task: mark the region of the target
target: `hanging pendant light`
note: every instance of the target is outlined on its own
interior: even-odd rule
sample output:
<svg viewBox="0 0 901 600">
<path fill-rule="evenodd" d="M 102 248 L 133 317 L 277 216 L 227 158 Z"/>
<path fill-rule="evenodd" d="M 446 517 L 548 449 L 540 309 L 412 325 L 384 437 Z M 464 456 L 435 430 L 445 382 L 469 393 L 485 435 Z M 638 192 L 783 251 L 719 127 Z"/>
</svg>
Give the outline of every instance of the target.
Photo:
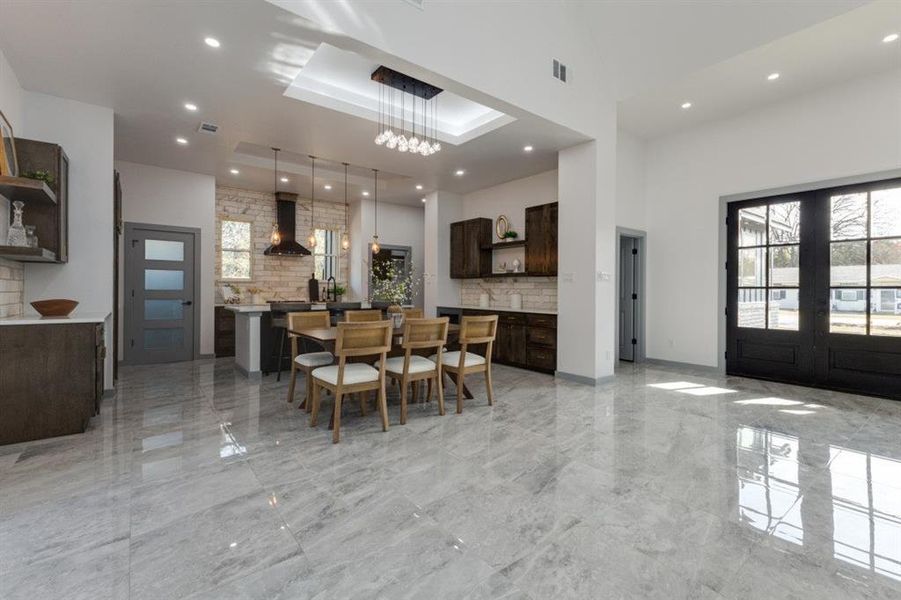
<svg viewBox="0 0 901 600">
<path fill-rule="evenodd" d="M 311 162 L 311 207 L 310 230 L 310 235 L 307 241 L 310 249 L 314 249 L 316 245 L 315 224 L 314 220 L 315 200 L 315 164 L 316 156 L 309 155 Z"/>
<path fill-rule="evenodd" d="M 273 146 L 272 149 L 274 153 L 274 184 L 273 193 L 277 199 L 278 189 L 278 153 L 281 149 Z M 277 222 L 273 224 L 270 236 L 270 242 L 272 246 L 278 246 L 281 242 L 281 236 Z"/>
<path fill-rule="evenodd" d="M 374 175 L 374 195 L 375 208 L 374 233 L 371 245 L 371 250 L 374 255 L 380 253 L 380 246 L 378 240 L 378 177 L 377 179 L 378 169 L 373 169 Z"/>
<path fill-rule="evenodd" d="M 350 242 L 348 224 L 348 163 L 344 162 L 344 189 L 345 201 L 344 205 L 345 219 L 345 224 L 344 231 L 342 235 L 341 244 L 342 249 L 345 251 L 349 250 L 350 246 Z"/>
</svg>

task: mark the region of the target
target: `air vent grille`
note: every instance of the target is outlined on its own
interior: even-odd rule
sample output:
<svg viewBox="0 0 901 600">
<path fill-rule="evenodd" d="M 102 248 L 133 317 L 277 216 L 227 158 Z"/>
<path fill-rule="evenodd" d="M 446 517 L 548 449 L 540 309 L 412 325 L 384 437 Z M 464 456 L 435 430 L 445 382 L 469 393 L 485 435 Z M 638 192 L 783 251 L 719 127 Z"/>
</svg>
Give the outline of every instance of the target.
<svg viewBox="0 0 901 600">
<path fill-rule="evenodd" d="M 208 122 L 200 122 L 197 132 L 201 133 L 210 134 L 215 134 L 218 132 L 219 126 L 215 124 Z"/>
<path fill-rule="evenodd" d="M 567 82 L 567 66 L 562 63 L 557 59 L 553 59 L 553 77 L 563 82 Z"/>
</svg>

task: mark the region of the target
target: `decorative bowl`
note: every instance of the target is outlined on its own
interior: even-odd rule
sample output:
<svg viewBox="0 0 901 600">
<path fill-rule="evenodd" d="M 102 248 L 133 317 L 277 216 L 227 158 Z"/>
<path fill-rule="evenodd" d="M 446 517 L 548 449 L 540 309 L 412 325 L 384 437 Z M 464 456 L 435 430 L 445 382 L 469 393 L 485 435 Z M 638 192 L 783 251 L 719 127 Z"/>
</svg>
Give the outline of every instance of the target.
<svg viewBox="0 0 901 600">
<path fill-rule="evenodd" d="M 76 307 L 79 304 L 78 301 L 66 299 L 50 299 L 31 302 L 32 307 L 41 315 L 45 317 L 61 317 L 68 316 Z"/>
</svg>

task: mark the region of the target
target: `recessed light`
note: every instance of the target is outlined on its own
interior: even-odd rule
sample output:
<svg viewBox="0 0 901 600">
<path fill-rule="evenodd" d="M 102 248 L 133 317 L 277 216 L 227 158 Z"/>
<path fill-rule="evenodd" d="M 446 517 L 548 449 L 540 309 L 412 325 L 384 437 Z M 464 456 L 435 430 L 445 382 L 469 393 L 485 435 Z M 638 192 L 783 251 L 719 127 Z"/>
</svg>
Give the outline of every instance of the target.
<svg viewBox="0 0 901 600">
<path fill-rule="evenodd" d="M 461 169 L 457 169 L 454 174 L 457 176 L 462 176 L 465 174 L 465 170 Z"/>
<path fill-rule="evenodd" d="M 369 192 L 367 191 L 363 191 L 362 194 L 364 196 L 369 196 Z"/>
<path fill-rule="evenodd" d="M 424 187 L 420 184 L 418 184 L 415 186 L 416 190 L 422 190 L 423 188 Z"/>
<path fill-rule="evenodd" d="M 230 173 L 234 175 L 235 175 L 239 174 L 239 170 L 234 168 L 232 168 L 231 170 L 230 168 Z"/>
<path fill-rule="evenodd" d="M 692 103 L 690 102 L 684 102 L 681 106 L 682 109 L 689 109 L 692 105 Z"/>
<path fill-rule="evenodd" d="M 422 203 L 426 203 L 427 199 L 424 197 L 421 199 Z"/>
<path fill-rule="evenodd" d="M 769 74 L 767 77 L 768 80 L 772 81 L 778 79 L 780 76 L 781 75 L 777 72 L 776 72 Z"/>
<path fill-rule="evenodd" d="M 179 144 L 182 145 L 186 145 L 188 144 L 188 140 L 186 138 L 182 137 L 178 137 L 174 140 Z"/>
<path fill-rule="evenodd" d="M 197 105 L 189 102 L 184 104 L 184 108 L 189 111 L 197 111 L 198 108 Z"/>
<path fill-rule="evenodd" d="M 528 145 L 523 148 L 523 151 L 528 153 L 533 151 L 533 146 L 529 145 Z"/>
<path fill-rule="evenodd" d="M 897 33 L 893 33 L 884 37 L 882 41 L 885 43 L 890 43 L 895 41 L 899 39 L 899 34 Z"/>
<path fill-rule="evenodd" d="M 204 40 L 205 44 L 213 48 L 218 48 L 221 46 L 220 42 L 216 38 L 210 37 L 206 37 Z"/>
<path fill-rule="evenodd" d="M 286 177 L 281 177 L 280 180 L 281 182 L 286 183 L 290 180 Z"/>
<path fill-rule="evenodd" d="M 324 187 L 325 190 L 331 190 L 332 188 L 333 187 L 329 184 L 325 184 Z"/>
</svg>

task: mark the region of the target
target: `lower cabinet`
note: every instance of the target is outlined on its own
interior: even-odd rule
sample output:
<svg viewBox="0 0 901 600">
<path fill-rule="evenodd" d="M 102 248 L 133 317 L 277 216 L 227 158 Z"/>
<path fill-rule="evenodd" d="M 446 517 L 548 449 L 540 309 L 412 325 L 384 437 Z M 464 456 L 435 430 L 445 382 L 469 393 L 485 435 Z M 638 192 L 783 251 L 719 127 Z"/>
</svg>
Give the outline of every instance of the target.
<svg viewBox="0 0 901 600">
<path fill-rule="evenodd" d="M 556 368 L 556 315 L 485 310 L 465 309 L 463 315 L 475 315 L 498 314 L 497 334 L 492 352 L 492 361 L 499 363 L 544 372 L 553 373 Z"/>
<path fill-rule="evenodd" d="M 230 357 L 235 355 L 235 313 L 229 310 L 224 306 L 215 306 L 214 343 L 214 352 L 216 357 Z"/>
<path fill-rule="evenodd" d="M 74 323 L 70 324 L 33 324 L 0 326 L 0 416 L 0 445 L 47 438 L 83 432 L 91 418 L 98 413 L 103 391 L 103 365 L 105 354 L 103 325 L 96 323 Z"/>
</svg>

